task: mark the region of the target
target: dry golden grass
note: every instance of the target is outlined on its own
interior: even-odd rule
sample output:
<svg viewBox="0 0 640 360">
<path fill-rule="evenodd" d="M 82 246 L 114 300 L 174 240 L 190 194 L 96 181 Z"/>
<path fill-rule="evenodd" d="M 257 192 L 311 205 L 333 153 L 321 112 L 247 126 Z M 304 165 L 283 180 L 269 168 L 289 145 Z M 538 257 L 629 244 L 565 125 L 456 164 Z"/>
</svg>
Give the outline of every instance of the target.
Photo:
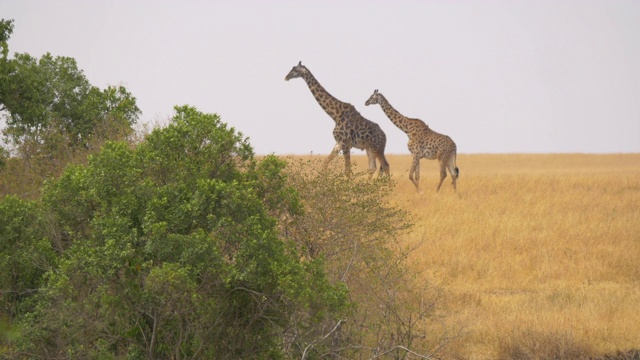
<svg viewBox="0 0 640 360">
<path fill-rule="evenodd" d="M 435 191 L 439 175 L 437 161 L 421 160 L 421 195 L 407 178 L 411 160 L 409 155 L 388 155 L 393 177 L 398 180 L 395 201 L 414 215 L 416 226 L 404 242 L 419 247 L 409 260 L 416 264 L 416 271 L 428 281 L 440 285 L 445 295 L 442 311 L 450 328 L 462 328 L 461 336 L 449 345 L 449 357 L 462 359 L 543 358 L 583 358 L 640 348 L 640 154 L 589 155 L 585 154 L 529 155 L 460 155 L 456 161 L 461 173 L 456 194 L 448 177 L 439 193 Z M 359 170 L 366 168 L 366 156 L 352 156 Z"/>
</svg>

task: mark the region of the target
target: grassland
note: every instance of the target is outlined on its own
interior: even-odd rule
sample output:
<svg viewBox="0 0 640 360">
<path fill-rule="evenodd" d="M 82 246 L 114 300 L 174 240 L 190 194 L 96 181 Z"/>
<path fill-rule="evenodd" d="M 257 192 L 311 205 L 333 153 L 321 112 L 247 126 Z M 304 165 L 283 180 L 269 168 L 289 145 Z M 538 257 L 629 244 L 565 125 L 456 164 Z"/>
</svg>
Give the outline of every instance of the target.
<svg viewBox="0 0 640 360">
<path fill-rule="evenodd" d="M 421 160 L 422 194 L 417 194 L 412 183 L 407 179 L 410 162 L 409 155 L 388 155 L 394 179 L 398 180 L 394 201 L 415 216 L 416 227 L 403 241 L 409 246 L 417 246 L 410 259 L 417 273 L 425 280 L 440 286 L 444 294 L 440 308 L 447 326 L 460 334 L 449 344 L 447 357 L 464 359 L 545 358 L 584 358 L 640 348 L 640 154 L 465 155 L 460 154 L 457 163 L 461 173 L 457 193 L 452 190 L 449 177 L 438 194 L 435 190 L 439 176 L 437 162 Z M 358 170 L 366 167 L 365 156 L 354 156 Z"/>
</svg>

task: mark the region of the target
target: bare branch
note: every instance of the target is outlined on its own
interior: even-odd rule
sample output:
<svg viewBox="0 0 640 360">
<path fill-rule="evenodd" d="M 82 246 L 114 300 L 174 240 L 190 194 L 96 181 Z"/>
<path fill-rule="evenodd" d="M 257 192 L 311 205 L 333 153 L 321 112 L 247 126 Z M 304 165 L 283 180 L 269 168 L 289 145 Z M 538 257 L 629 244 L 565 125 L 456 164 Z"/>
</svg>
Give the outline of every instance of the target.
<svg viewBox="0 0 640 360">
<path fill-rule="evenodd" d="M 304 350 L 302 355 L 301 360 L 304 360 L 306 357 L 307 351 L 314 345 L 324 340 L 337 330 L 344 321 L 345 320 L 339 320 L 338 322 L 330 332 L 325 335 L 320 339 L 313 342 L 307 346 Z"/>
<path fill-rule="evenodd" d="M 390 353 L 397 350 L 402 350 L 415 356 L 422 359 L 427 359 L 431 358 L 431 355 L 426 355 L 420 354 L 405 347 L 400 345 L 398 345 L 394 347 L 375 356 L 369 359 L 375 359 L 380 358 L 380 357 Z"/>
</svg>

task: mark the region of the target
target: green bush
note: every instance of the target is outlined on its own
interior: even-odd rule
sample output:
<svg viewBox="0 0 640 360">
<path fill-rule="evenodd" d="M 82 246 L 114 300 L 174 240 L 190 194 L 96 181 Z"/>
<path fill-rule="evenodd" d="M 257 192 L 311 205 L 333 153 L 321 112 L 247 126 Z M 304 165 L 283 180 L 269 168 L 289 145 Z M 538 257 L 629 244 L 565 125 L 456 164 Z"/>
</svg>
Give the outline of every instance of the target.
<svg viewBox="0 0 640 360">
<path fill-rule="evenodd" d="M 70 166 L 60 179 L 47 185 L 43 193 L 43 207 L 53 222 L 51 238 L 60 239 L 59 266 L 48 273 L 35 310 L 21 319 L 22 335 L 12 350 L 11 357 L 41 357 L 58 356 L 76 358 L 230 358 L 261 357 L 278 358 L 299 347 L 297 333 L 309 332 L 319 320 L 336 321 L 348 305 L 344 286 L 330 284 L 324 274 L 321 261 L 302 261 L 295 247 L 278 237 L 277 222 L 270 214 L 296 209 L 297 198 L 282 180 L 280 171 L 285 165 L 273 156 L 258 162 L 246 140 L 214 115 L 201 113 L 189 106 L 177 107 L 170 126 L 153 131 L 135 150 L 125 143 L 108 142 L 101 152 L 91 157 L 87 166 Z"/>
<path fill-rule="evenodd" d="M 426 284 L 415 283 L 415 271 L 405 260 L 410 249 L 402 248 L 400 239 L 412 226 L 411 216 L 392 203 L 393 182 L 387 179 L 367 180 L 365 176 L 346 177 L 338 167 L 322 168 L 320 161 L 286 161 L 270 155 L 257 160 L 248 141 L 213 114 L 204 114 L 191 107 L 181 106 L 167 127 L 152 131 L 141 143 L 108 142 L 84 164 L 69 165 L 59 178 L 45 183 L 40 201 L 27 201 L 8 196 L 0 204 L 3 255 L 9 260 L 2 285 L 8 330 L 0 351 L 0 358 L 103 358 L 107 359 L 170 358 L 305 358 L 430 357 L 442 349 L 445 337 L 434 313 L 438 293 Z"/>
<path fill-rule="evenodd" d="M 0 290 L 0 322 L 3 318 L 13 319 L 30 310 L 31 298 L 43 284 L 42 277 L 44 273 L 52 268 L 55 261 L 55 255 L 45 231 L 46 227 L 41 210 L 37 203 L 23 200 L 13 196 L 8 196 L 0 201 Z"/>
</svg>

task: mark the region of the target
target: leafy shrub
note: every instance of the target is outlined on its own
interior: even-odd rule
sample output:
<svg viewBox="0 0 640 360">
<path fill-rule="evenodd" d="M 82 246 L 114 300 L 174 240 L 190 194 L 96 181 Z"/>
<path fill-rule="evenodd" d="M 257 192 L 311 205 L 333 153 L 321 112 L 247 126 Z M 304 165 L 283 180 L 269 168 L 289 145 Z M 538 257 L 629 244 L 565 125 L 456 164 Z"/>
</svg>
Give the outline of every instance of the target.
<svg viewBox="0 0 640 360">
<path fill-rule="evenodd" d="M 58 268 L 46 274 L 47 283 L 39 297 L 37 309 L 21 319 L 23 334 L 11 356 L 34 354 L 43 357 L 93 358 L 97 357 L 206 358 L 284 357 L 288 350 L 301 347 L 295 333 L 308 332 L 321 320 L 337 319 L 347 304 L 344 286 L 330 284 L 324 274 L 320 260 L 302 262 L 295 248 L 278 237 L 275 220 L 269 213 L 296 208 L 297 197 L 278 179 L 281 162 L 273 156 L 258 162 L 254 158 L 252 148 L 240 134 L 220 121 L 217 115 L 200 113 L 190 106 L 177 107 L 170 126 L 153 131 L 135 150 L 125 143 L 110 142 L 86 164 L 69 167 L 60 179 L 47 185 L 43 194 L 43 205 L 54 224 L 51 237 L 59 239 L 61 254 Z"/>
</svg>

